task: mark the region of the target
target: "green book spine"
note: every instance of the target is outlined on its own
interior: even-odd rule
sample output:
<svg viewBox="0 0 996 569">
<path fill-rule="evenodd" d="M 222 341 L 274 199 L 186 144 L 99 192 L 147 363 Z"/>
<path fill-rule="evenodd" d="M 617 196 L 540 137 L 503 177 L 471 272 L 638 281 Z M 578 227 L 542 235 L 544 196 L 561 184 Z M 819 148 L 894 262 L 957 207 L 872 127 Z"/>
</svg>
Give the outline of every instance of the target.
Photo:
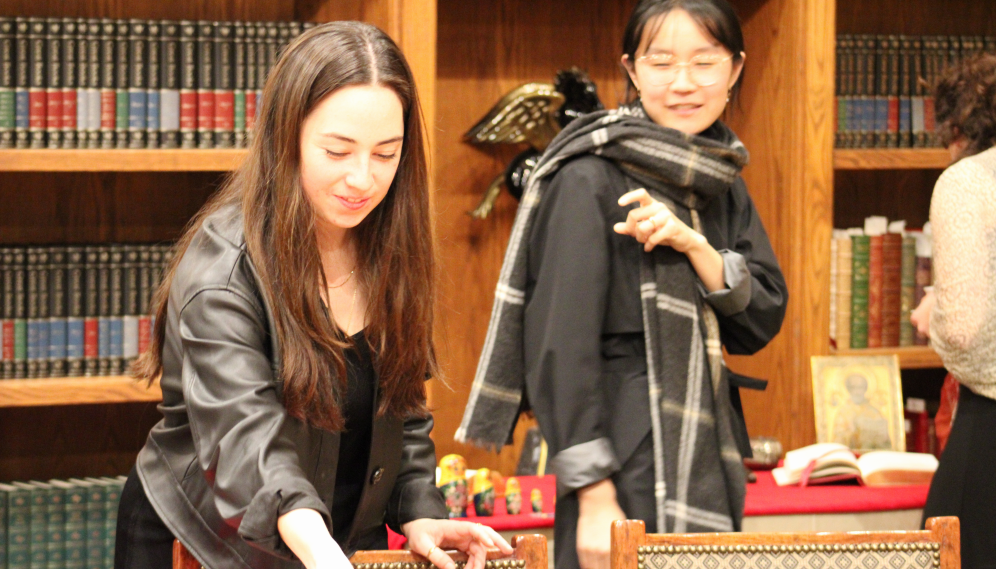
<svg viewBox="0 0 996 569">
<path fill-rule="evenodd" d="M 915 275 L 916 261 L 915 238 L 910 236 L 904 236 L 902 244 L 900 296 L 901 309 L 900 322 L 900 333 L 899 346 L 912 346 L 914 342 L 914 329 L 910 317 L 911 311 L 916 307 L 913 306 L 915 295 Z"/>
<path fill-rule="evenodd" d="M 4 485 L 0 485 L 0 568 L 7 568 L 7 519 L 8 511 L 7 507 L 8 503 L 8 492 Z"/>
<path fill-rule="evenodd" d="M 852 242 L 851 333 L 851 348 L 867 348 L 868 342 L 868 306 L 870 238 L 866 235 L 853 235 Z"/>
<path fill-rule="evenodd" d="M 60 480 L 52 480 L 48 483 L 63 490 L 64 497 L 65 513 L 63 560 L 66 569 L 86 569 L 86 536 L 87 494 L 86 488 Z"/>
<path fill-rule="evenodd" d="M 30 551 L 31 547 L 30 536 L 31 505 L 30 496 L 30 488 L 26 489 L 19 486 L 3 484 L 0 489 L 6 496 L 7 510 L 5 518 L 7 538 L 6 542 L 7 558 L 6 569 L 30 569 Z"/>
<path fill-rule="evenodd" d="M 47 569 L 47 549 L 46 545 L 47 537 L 47 493 L 35 485 L 22 482 L 13 482 L 15 486 L 25 489 L 28 493 L 29 511 L 29 565 L 30 569 Z"/>
<path fill-rule="evenodd" d="M 104 568 L 113 569 L 119 503 L 125 479 L 113 477 L 98 478 L 90 478 L 86 480 L 102 485 L 105 489 L 105 531 L 104 554 Z"/>
<path fill-rule="evenodd" d="M 70 479 L 70 483 L 78 484 L 87 491 L 86 542 L 86 569 L 102 569 L 104 561 L 104 552 L 106 537 L 106 528 L 105 523 L 106 511 L 104 503 L 106 494 L 104 486 L 88 480 Z"/>
<path fill-rule="evenodd" d="M 45 567 L 49 569 L 65 569 L 64 549 L 65 539 L 64 535 L 65 525 L 65 495 L 63 489 L 49 483 L 33 481 L 29 483 L 35 487 L 45 497 L 46 509 L 45 523 L 46 531 L 45 547 L 46 553 L 46 562 Z"/>
</svg>

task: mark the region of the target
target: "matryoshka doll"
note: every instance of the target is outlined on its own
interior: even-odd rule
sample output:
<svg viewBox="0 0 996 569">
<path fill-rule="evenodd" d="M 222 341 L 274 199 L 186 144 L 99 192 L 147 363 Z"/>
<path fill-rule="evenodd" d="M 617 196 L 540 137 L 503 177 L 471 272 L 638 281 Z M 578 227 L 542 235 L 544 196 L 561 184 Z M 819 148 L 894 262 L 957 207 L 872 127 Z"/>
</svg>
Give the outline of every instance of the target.
<svg viewBox="0 0 996 569">
<path fill-rule="evenodd" d="M 522 502 L 521 487 L 519 482 L 516 477 L 511 477 L 506 480 L 505 490 L 506 510 L 509 515 L 516 515 L 521 512 Z"/>
<path fill-rule="evenodd" d="M 468 492 L 466 476 L 466 462 L 462 456 L 455 454 L 449 454 L 441 458 L 439 463 L 440 471 L 440 477 L 437 483 L 444 497 L 450 518 L 466 517 L 466 513 L 468 498 Z"/>
<path fill-rule="evenodd" d="M 543 509 L 543 497 L 541 491 L 537 488 L 533 488 L 531 492 L 531 501 L 532 511 L 535 513 L 542 513 Z"/>
<path fill-rule="evenodd" d="M 471 492 L 473 497 L 476 516 L 492 516 L 494 513 L 495 491 L 493 483 L 491 479 L 490 470 L 486 468 L 482 468 L 477 470 L 473 479 Z"/>
</svg>

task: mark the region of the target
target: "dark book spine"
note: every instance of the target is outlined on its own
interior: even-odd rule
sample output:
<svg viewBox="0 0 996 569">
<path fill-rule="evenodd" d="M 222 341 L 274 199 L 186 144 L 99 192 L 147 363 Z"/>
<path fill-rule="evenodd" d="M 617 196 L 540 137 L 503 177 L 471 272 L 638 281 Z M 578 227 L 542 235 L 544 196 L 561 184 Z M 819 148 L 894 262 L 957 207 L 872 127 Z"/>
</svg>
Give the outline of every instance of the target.
<svg viewBox="0 0 996 569">
<path fill-rule="evenodd" d="M 116 70 L 117 64 L 116 50 L 117 46 L 116 37 L 116 25 L 114 21 L 109 19 L 100 19 L 100 69 L 99 73 L 100 105 L 100 148 L 115 148 L 116 111 L 117 99 L 115 87 L 117 76 Z"/>
<path fill-rule="evenodd" d="M 842 91 L 843 85 L 842 77 L 843 71 L 843 56 L 842 52 L 841 35 L 835 37 L 835 59 L 836 63 L 835 67 L 834 86 L 834 103 L 833 107 L 834 111 L 833 121 L 834 135 L 834 148 L 841 148 L 844 130 L 841 126 L 841 121 L 845 119 L 846 114 L 840 107 L 843 101 Z"/>
<path fill-rule="evenodd" d="M 899 65 L 899 147 L 906 148 L 911 148 L 913 144 L 912 113 L 912 101 L 913 91 L 916 79 L 913 73 L 913 46 L 912 39 L 908 36 L 900 36 Z"/>
<path fill-rule="evenodd" d="M 62 23 L 62 101 L 62 113 L 61 126 L 62 148 L 73 149 L 78 147 L 78 102 L 77 93 L 79 72 L 78 33 L 78 20 L 74 18 L 63 18 Z"/>
<path fill-rule="evenodd" d="M 51 271 L 49 253 L 49 249 L 45 247 L 36 247 L 38 280 L 37 287 L 37 334 L 36 365 L 38 377 L 50 377 L 51 370 L 49 349 L 51 333 L 51 328 L 49 323 L 50 311 L 50 275 Z"/>
<path fill-rule="evenodd" d="M 102 67 L 101 52 L 101 21 L 97 19 L 86 19 L 86 33 L 82 40 L 86 45 L 85 49 L 87 62 L 85 73 L 81 71 L 80 82 L 80 88 L 84 91 L 85 103 L 85 118 L 81 120 L 81 132 L 79 136 L 82 146 L 85 135 L 85 148 L 99 148 L 101 143 L 102 102 L 101 97 L 101 71 Z"/>
<path fill-rule="evenodd" d="M 67 376 L 78 377 L 85 375 L 86 335 L 86 283 L 87 277 L 85 249 L 81 247 L 71 246 L 66 248 L 67 333 L 66 348 L 66 362 Z"/>
<path fill-rule="evenodd" d="M 922 256 L 918 254 L 915 259 L 914 278 L 915 282 L 914 289 L 914 307 L 919 305 L 926 293 L 926 287 L 931 286 L 933 281 L 932 260 L 932 256 Z M 929 341 L 929 336 L 921 333 L 917 330 L 914 337 L 914 345 L 928 345 Z"/>
<path fill-rule="evenodd" d="M 39 291 L 38 284 L 39 278 L 37 248 L 33 247 L 24 248 L 25 260 L 26 288 L 26 299 L 27 307 L 26 311 L 27 341 L 26 356 L 27 366 L 26 377 L 34 379 L 39 377 L 38 372 L 38 362 L 39 356 L 38 349 L 40 341 L 38 328 L 39 318 L 38 308 L 39 304 Z"/>
<path fill-rule="evenodd" d="M 912 40 L 913 83 L 912 88 L 913 94 L 911 98 L 911 126 L 913 142 L 913 147 L 921 148 L 926 146 L 927 138 L 925 127 L 925 90 L 924 85 L 926 80 L 925 67 L 926 61 L 924 51 L 925 39 L 916 35 Z"/>
<path fill-rule="evenodd" d="M 888 80 L 887 89 L 888 112 L 887 129 L 887 148 L 898 148 L 900 139 L 900 41 L 898 36 L 893 35 L 888 37 L 887 61 L 888 71 L 887 76 Z"/>
<path fill-rule="evenodd" d="M 108 375 L 120 375 L 124 373 L 124 283 L 125 274 L 124 259 L 124 249 L 121 245 L 110 246 L 110 260 L 109 264 L 110 280 L 109 294 L 110 310 L 110 334 L 109 347 L 110 369 Z"/>
<path fill-rule="evenodd" d="M 181 64 L 180 41 L 180 23 L 164 20 L 161 23 L 161 54 L 160 117 L 159 121 L 160 129 L 160 147 L 165 148 L 180 148 L 180 78 Z"/>
<path fill-rule="evenodd" d="M 246 43 L 246 25 L 242 22 L 235 22 L 233 26 L 233 136 L 234 147 L 243 148 L 247 146 L 246 129 L 247 48 Z"/>
<path fill-rule="evenodd" d="M 245 24 L 245 45 L 246 49 L 245 58 L 246 63 L 245 78 L 246 82 L 245 105 L 245 125 L 247 139 L 251 135 L 256 119 L 258 80 L 258 52 L 256 30 L 256 23 L 249 22 Z"/>
<path fill-rule="evenodd" d="M 844 127 L 845 131 L 842 140 L 843 147 L 848 148 L 856 146 L 855 138 L 859 130 L 857 119 L 856 98 L 856 70 L 855 43 L 853 35 L 845 35 L 843 41 L 843 77 L 844 108 L 846 113 Z"/>
<path fill-rule="evenodd" d="M 138 327 L 140 311 L 139 270 L 139 256 L 140 246 L 129 245 L 124 247 L 124 255 L 123 268 L 124 272 L 123 323 L 123 334 L 122 347 L 125 369 L 129 369 L 138 355 L 138 342 L 139 338 Z"/>
<path fill-rule="evenodd" d="M 882 347 L 898 347 L 900 343 L 901 287 L 902 255 L 902 235 L 898 233 L 888 233 L 883 236 L 882 255 L 883 276 L 882 293 Z"/>
<path fill-rule="evenodd" d="M 50 265 L 49 282 L 49 357 L 49 376 L 54 377 L 64 377 L 67 373 L 66 363 L 68 334 L 67 321 L 68 297 L 67 256 L 66 248 L 61 246 L 54 246 L 49 248 L 49 261 Z"/>
<path fill-rule="evenodd" d="M 28 148 L 30 144 L 30 135 L 29 131 L 30 119 L 29 70 L 29 23 L 27 18 L 17 17 L 15 21 L 14 51 L 15 63 L 15 148 Z"/>
<path fill-rule="evenodd" d="M 14 294 L 14 378 L 27 378 L 27 291 L 25 257 L 25 250 L 21 248 L 14 248 L 13 266 Z"/>
<path fill-rule="evenodd" d="M 852 133 L 853 147 L 857 148 L 865 146 L 868 124 L 866 117 L 868 107 L 866 99 L 865 83 L 866 69 L 868 60 L 866 56 L 867 48 L 867 43 L 864 35 L 856 35 L 854 39 L 855 77 L 854 100 L 853 104 L 854 108 L 854 126 Z"/>
<path fill-rule="evenodd" d="M 138 322 L 138 353 L 143 354 L 149 348 L 151 327 L 150 323 L 151 299 L 154 292 L 152 278 L 152 268 L 151 259 L 152 245 L 141 245 L 138 252 L 139 259 L 137 268 L 138 276 L 139 317 Z"/>
<path fill-rule="evenodd" d="M 214 22 L 213 28 L 215 101 L 214 106 L 214 147 L 219 148 L 233 148 L 235 144 L 234 60 L 234 28 L 230 22 Z"/>
<path fill-rule="evenodd" d="M 13 18 L 0 17 L 0 148 L 13 148 L 15 144 L 15 120 L 16 114 L 15 91 L 15 67 L 16 63 L 15 42 L 15 24 Z"/>
<path fill-rule="evenodd" d="M 97 375 L 104 376 L 110 375 L 111 357 L 111 290 L 110 247 L 106 245 L 99 246 L 97 275 L 98 335 L 98 368 Z"/>
<path fill-rule="evenodd" d="M 215 111 L 215 85 L 214 81 L 215 71 L 214 44 L 213 40 L 214 26 L 211 21 L 198 21 L 197 29 L 197 148 L 208 149 L 215 147 L 214 125 Z"/>
<path fill-rule="evenodd" d="M 47 148 L 54 149 L 62 148 L 62 129 L 63 107 L 62 78 L 63 74 L 62 61 L 62 45 L 63 39 L 62 20 L 58 18 L 49 18 L 46 22 L 46 80 L 45 84 L 46 104 L 46 117 L 45 128 Z"/>
<path fill-rule="evenodd" d="M 127 20 L 116 20 L 115 47 L 116 51 L 115 70 L 115 93 L 116 97 L 115 118 L 115 147 L 122 149 L 129 147 L 129 99 L 130 77 L 130 64 L 131 59 L 129 37 L 129 24 Z"/>
<path fill-rule="evenodd" d="M 269 44 L 267 39 L 268 29 L 266 22 L 258 22 L 255 24 L 256 30 L 257 70 L 256 85 L 256 115 L 254 120 L 258 121 L 262 103 L 262 96 L 268 74 L 270 60 L 268 55 L 269 49 Z"/>
<path fill-rule="evenodd" d="M 135 149 L 147 148 L 147 114 L 148 94 L 147 89 L 148 67 L 148 29 L 146 20 L 133 19 L 128 22 L 128 48 L 129 52 L 128 69 L 128 147 Z"/>
<path fill-rule="evenodd" d="M 182 21 L 179 25 L 180 30 L 179 40 L 180 70 L 180 109 L 179 124 L 180 144 L 182 148 L 197 148 L 197 126 L 198 110 L 197 91 L 198 83 L 197 60 L 197 27 L 195 23 L 190 21 Z"/>
<path fill-rule="evenodd" d="M 984 36 L 984 52 L 991 54 L 996 55 L 996 36 Z"/>
<path fill-rule="evenodd" d="M 0 267 L 2 271 L 2 379 L 14 379 L 15 368 L 14 363 L 15 346 L 14 319 L 16 311 L 14 304 L 15 300 L 14 287 L 14 267 L 13 263 L 14 249 L 9 247 L 0 249 Z"/>
<path fill-rule="evenodd" d="M 277 22 L 265 22 L 265 33 L 266 73 L 265 77 L 267 77 L 279 58 L 280 53 L 279 48 L 279 27 Z"/>
<path fill-rule="evenodd" d="M 45 134 L 47 115 L 47 95 L 45 90 L 47 61 L 46 56 L 46 24 L 44 18 L 29 18 L 29 34 L 28 41 L 29 57 L 28 86 L 29 104 L 29 148 L 45 148 Z"/>
<path fill-rule="evenodd" d="M 89 376 L 99 375 L 99 307 L 98 303 L 99 293 L 98 282 L 99 262 L 99 247 L 95 246 L 84 247 L 84 276 L 85 280 L 83 301 L 84 321 L 84 348 L 83 352 L 84 361 L 83 374 Z"/>
<path fill-rule="evenodd" d="M 161 116 L 161 81 L 162 73 L 161 69 L 162 59 L 161 24 L 158 20 L 148 21 L 147 62 L 146 109 L 146 148 L 160 148 Z"/>
<path fill-rule="evenodd" d="M 292 38 L 292 30 L 291 26 L 292 22 L 283 21 L 277 22 L 278 38 L 278 51 L 277 58 L 281 57 L 285 49 Z"/>
<path fill-rule="evenodd" d="M 887 36 L 880 35 L 875 37 L 874 43 L 875 55 L 874 87 L 875 103 L 874 138 L 874 147 L 883 148 L 888 145 L 888 129 L 889 107 L 888 93 L 889 85 L 889 63 L 888 54 L 889 42 Z"/>
</svg>

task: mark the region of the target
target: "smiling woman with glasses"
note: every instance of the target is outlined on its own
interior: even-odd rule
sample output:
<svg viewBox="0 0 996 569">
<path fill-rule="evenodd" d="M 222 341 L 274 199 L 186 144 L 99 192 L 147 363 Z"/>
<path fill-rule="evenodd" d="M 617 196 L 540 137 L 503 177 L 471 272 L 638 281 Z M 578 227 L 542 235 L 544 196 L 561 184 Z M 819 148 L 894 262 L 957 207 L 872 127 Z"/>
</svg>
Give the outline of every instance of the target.
<svg viewBox="0 0 996 569">
<path fill-rule="evenodd" d="M 458 439 L 501 447 L 519 414 L 522 388 L 546 439 L 558 485 L 555 531 L 557 569 L 608 569 L 610 522 L 617 519 L 644 519 L 648 532 L 733 531 L 741 526 L 746 476 L 740 456 L 750 452 L 736 385 L 751 383 L 728 372 L 721 353 L 750 354 L 762 349 L 780 330 L 787 301 L 786 284 L 763 226 L 740 174 L 749 154 L 733 132 L 719 120 L 736 89 L 746 60 L 738 17 L 726 0 L 643 0 L 637 3 L 625 31 L 621 63 L 629 83 L 628 101 L 617 110 L 594 112 L 574 120 L 549 146 L 527 183 L 498 285 L 493 316 Z"/>
</svg>

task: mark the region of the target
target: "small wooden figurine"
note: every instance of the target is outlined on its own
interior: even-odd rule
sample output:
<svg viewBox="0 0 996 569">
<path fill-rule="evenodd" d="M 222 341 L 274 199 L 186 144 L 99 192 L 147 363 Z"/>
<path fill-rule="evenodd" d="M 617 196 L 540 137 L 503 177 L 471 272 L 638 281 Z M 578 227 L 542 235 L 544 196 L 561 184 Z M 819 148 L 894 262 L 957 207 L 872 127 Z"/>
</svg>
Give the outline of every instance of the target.
<svg viewBox="0 0 996 569">
<path fill-rule="evenodd" d="M 534 488 L 531 492 L 531 501 L 532 511 L 535 513 L 543 513 L 543 497 L 541 492 L 538 488 Z"/>
<path fill-rule="evenodd" d="M 473 480 L 471 493 L 473 497 L 475 512 L 477 516 L 492 516 L 494 513 L 495 491 L 491 476 L 490 470 L 486 468 L 482 468 L 477 470 Z"/>
<path fill-rule="evenodd" d="M 455 454 L 449 454 L 440 459 L 439 465 L 440 469 L 440 477 L 437 485 L 443 493 L 450 518 L 466 517 L 468 494 L 466 475 L 466 462 L 462 456 Z"/>
<path fill-rule="evenodd" d="M 521 487 L 518 479 L 514 477 L 511 477 L 506 480 L 505 488 L 506 512 L 511 515 L 516 515 L 520 513 L 522 504 Z"/>
</svg>

